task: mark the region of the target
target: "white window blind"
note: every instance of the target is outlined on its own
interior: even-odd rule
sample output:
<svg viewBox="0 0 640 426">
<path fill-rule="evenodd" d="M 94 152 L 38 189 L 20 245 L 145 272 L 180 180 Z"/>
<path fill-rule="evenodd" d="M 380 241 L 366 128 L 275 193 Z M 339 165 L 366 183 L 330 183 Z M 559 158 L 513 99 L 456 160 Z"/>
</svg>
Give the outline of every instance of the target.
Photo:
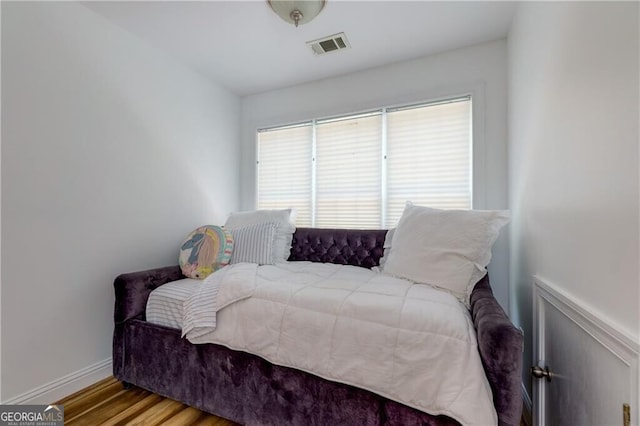
<svg viewBox="0 0 640 426">
<path fill-rule="evenodd" d="M 375 229 L 381 226 L 381 201 L 380 197 L 381 181 L 380 175 L 381 161 L 381 113 L 376 114 L 318 123 L 316 131 L 316 204 L 315 227 L 332 227 L 337 224 L 347 228 Z"/>
<path fill-rule="evenodd" d="M 435 103 L 380 110 L 374 112 L 323 120 L 317 120 L 299 125 L 259 130 L 257 153 L 257 208 L 282 208 L 295 207 L 297 211 L 297 226 L 360 228 L 389 228 L 396 225 L 407 199 L 417 204 L 441 208 L 470 209 L 472 197 L 472 151 L 471 100 L 469 96 Z"/>
<path fill-rule="evenodd" d="M 386 227 L 394 227 L 401 215 L 407 199 L 419 205 L 441 208 L 471 209 L 471 102 L 466 100 L 405 109 L 389 110 L 387 117 L 387 220 Z"/>
<path fill-rule="evenodd" d="M 295 207 L 297 212 L 297 220 L 298 226 L 311 226 L 312 176 L 311 164 L 312 150 L 312 125 L 310 123 L 296 126 L 258 132 L 257 191 L 257 202 L 258 208 L 279 209 Z"/>
</svg>

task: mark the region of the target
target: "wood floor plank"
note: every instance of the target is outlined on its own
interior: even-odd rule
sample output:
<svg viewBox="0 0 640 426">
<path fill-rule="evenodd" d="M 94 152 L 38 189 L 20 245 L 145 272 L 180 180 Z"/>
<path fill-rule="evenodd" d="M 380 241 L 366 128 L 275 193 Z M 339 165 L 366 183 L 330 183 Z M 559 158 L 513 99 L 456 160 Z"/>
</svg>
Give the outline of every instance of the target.
<svg viewBox="0 0 640 426">
<path fill-rule="evenodd" d="M 142 425 L 155 426 L 164 424 L 164 421 L 176 414 L 178 412 L 186 408 L 187 406 L 177 401 L 166 398 L 163 397 L 161 401 L 150 409 L 143 412 L 126 423 L 127 426 L 137 426 Z"/>
<path fill-rule="evenodd" d="M 64 407 L 65 419 L 69 420 L 94 407 L 111 399 L 123 391 L 122 384 L 115 382 L 95 392 L 89 394 L 83 398 L 74 398 L 72 402 L 69 403 L 61 402 Z"/>
<path fill-rule="evenodd" d="M 202 413 L 200 417 L 190 425 L 193 426 L 231 426 L 235 424 L 228 420 L 204 413 Z"/>
<path fill-rule="evenodd" d="M 88 410 L 68 420 L 65 411 L 65 425 L 74 426 L 93 426 L 102 424 L 109 419 L 113 417 L 130 406 L 135 404 L 149 395 L 149 392 L 138 388 L 134 388 L 127 390 L 122 390 L 117 394 L 106 400 L 100 403 L 95 405 Z"/>
<path fill-rule="evenodd" d="M 165 421 L 162 425 L 169 426 L 182 426 L 189 425 L 198 419 L 201 415 L 201 411 L 196 409 L 192 407 L 187 407 Z"/>
<path fill-rule="evenodd" d="M 150 409 L 151 409 L 163 399 L 161 396 L 155 394 L 149 393 L 145 398 L 130 406 L 111 418 L 102 423 L 105 426 L 115 426 L 127 423 L 134 418 Z"/>
</svg>

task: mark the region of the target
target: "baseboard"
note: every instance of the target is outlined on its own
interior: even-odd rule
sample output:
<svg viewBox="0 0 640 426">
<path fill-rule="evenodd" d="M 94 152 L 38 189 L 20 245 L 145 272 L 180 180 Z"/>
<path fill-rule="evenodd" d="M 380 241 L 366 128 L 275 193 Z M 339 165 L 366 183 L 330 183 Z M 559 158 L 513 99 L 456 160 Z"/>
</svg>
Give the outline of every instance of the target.
<svg viewBox="0 0 640 426">
<path fill-rule="evenodd" d="M 523 406 L 523 410 L 522 419 L 524 422 L 525 426 L 532 426 L 532 400 L 529 394 L 524 383 L 521 383 L 522 388 Z"/>
<path fill-rule="evenodd" d="M 61 399 L 112 375 L 112 360 L 109 358 L 73 373 L 67 375 L 2 402 L 2 404 L 50 404 Z"/>
</svg>

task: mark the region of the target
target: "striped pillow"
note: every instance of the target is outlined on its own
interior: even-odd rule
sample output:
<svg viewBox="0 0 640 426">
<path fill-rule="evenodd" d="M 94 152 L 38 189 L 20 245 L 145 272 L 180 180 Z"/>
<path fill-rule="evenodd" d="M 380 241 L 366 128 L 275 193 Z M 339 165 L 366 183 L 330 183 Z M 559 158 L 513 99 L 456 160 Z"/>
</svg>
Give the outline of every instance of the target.
<svg viewBox="0 0 640 426">
<path fill-rule="evenodd" d="M 236 212 L 230 214 L 224 226 L 228 230 L 233 231 L 233 230 L 262 223 L 271 222 L 277 224 L 276 232 L 273 245 L 274 257 L 276 261 L 286 261 L 290 255 L 291 245 L 293 234 L 295 230 L 295 211 L 292 209 L 277 209 L 273 210 L 267 209 Z"/>
<path fill-rule="evenodd" d="M 230 262 L 232 264 L 244 262 L 261 264 L 274 264 L 275 262 L 273 249 L 274 245 L 274 240 L 278 225 L 272 222 L 266 222 L 258 224 L 231 230 L 234 242 L 234 248 Z"/>
</svg>

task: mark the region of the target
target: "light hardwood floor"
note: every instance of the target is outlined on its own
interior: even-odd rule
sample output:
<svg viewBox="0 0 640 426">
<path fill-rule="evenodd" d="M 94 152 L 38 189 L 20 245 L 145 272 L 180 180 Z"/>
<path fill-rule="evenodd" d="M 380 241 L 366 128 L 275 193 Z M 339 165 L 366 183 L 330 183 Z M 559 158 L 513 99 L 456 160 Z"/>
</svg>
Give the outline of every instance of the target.
<svg viewBox="0 0 640 426">
<path fill-rule="evenodd" d="M 178 402 L 135 387 L 125 390 L 120 382 L 114 378 L 110 377 L 61 400 L 55 403 L 64 405 L 65 425 L 79 426 L 84 425 L 88 426 L 107 425 L 115 426 L 126 425 L 135 425 L 154 426 L 158 425 L 179 426 L 203 425 L 218 426 L 238 426 L 236 423 L 201 411 Z M 522 419 L 521 426 L 529 424 Z"/>
<path fill-rule="evenodd" d="M 135 387 L 125 390 L 120 382 L 111 376 L 56 403 L 64 405 L 65 425 L 81 426 L 112 425 L 138 425 L 153 426 L 157 425 L 180 426 L 200 425 L 233 426 L 237 424 L 222 418 L 211 415 L 178 402 Z"/>
</svg>

